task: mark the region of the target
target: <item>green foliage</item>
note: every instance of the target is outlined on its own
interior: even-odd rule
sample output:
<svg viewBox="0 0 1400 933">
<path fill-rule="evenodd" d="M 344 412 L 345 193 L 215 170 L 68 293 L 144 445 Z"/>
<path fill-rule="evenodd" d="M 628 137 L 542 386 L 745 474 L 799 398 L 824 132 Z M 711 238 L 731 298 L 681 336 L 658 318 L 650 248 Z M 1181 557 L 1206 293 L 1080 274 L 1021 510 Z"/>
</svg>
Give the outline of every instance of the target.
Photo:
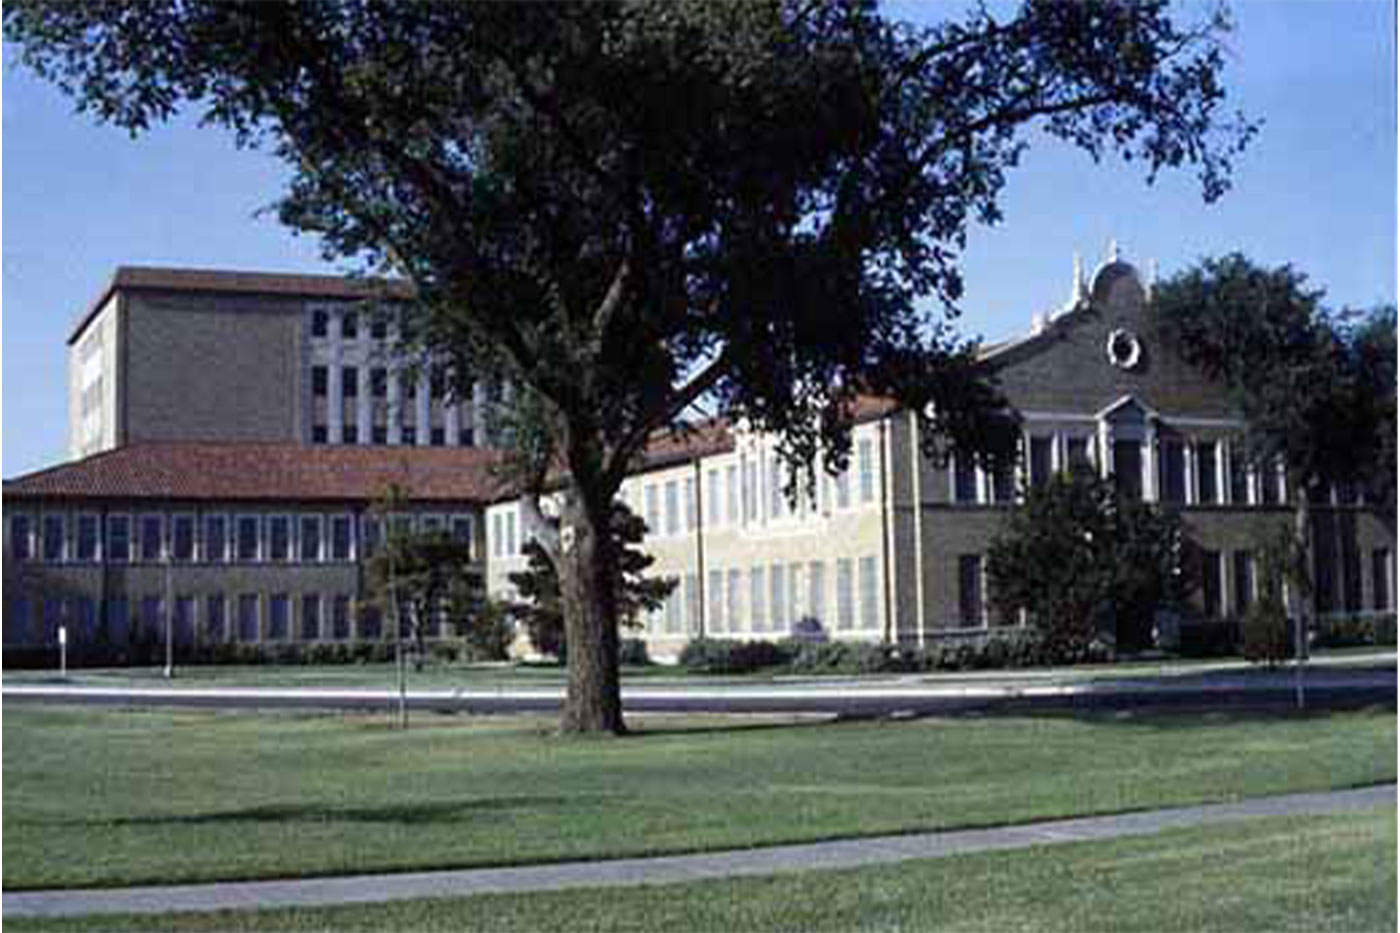
<svg viewBox="0 0 1400 933">
<path fill-rule="evenodd" d="M 1044 636 L 1044 649 L 1049 657 L 1069 659 L 1084 655 L 1102 627 L 1112 621 L 1119 649 L 1147 646 L 1156 609 L 1183 600 L 1190 581 L 1185 572 L 1184 543 L 1179 516 L 1173 511 L 1119 496 L 1113 481 L 1084 468 L 1051 477 L 1043 486 L 1028 490 L 1023 503 L 1010 511 L 987 552 L 987 573 L 991 602 L 1001 616 L 1012 619 L 1023 611 Z"/>
<path fill-rule="evenodd" d="M 499 661 L 508 659 L 509 649 L 516 635 L 510 605 L 498 600 L 487 599 L 478 606 L 472 619 L 465 627 L 464 633 L 470 659 L 474 661 Z"/>
<path fill-rule="evenodd" d="M 1281 600 L 1275 596 L 1265 596 L 1252 604 L 1247 611 L 1241 627 L 1241 651 L 1246 660 L 1272 668 L 1293 656 L 1293 648 L 1290 642 L 1290 627 L 1286 610 Z"/>
<path fill-rule="evenodd" d="M 1349 647 L 1368 645 L 1396 645 L 1396 617 L 1394 612 L 1368 615 L 1334 616 L 1317 619 L 1313 629 L 1312 646 L 1318 648 Z"/>
<path fill-rule="evenodd" d="M 735 641 L 720 639 L 699 638 L 690 640 L 683 648 L 678 659 L 679 666 L 693 673 L 716 674 L 733 674 L 750 673 L 758 670 L 785 666 L 791 661 L 794 649 L 787 644 L 762 641 Z"/>
<path fill-rule="evenodd" d="M 1307 287 L 1307 276 L 1287 265 L 1271 269 L 1257 266 L 1240 253 L 1206 260 L 1154 287 L 1153 301 L 1159 332 L 1189 362 L 1225 384 L 1246 424 L 1245 449 L 1255 464 L 1282 462 L 1296 491 L 1322 481 L 1369 482 L 1388 489 L 1390 508 L 1394 511 L 1395 361 L 1395 309 L 1374 310 L 1360 329 L 1347 325 L 1351 314 L 1334 315 L 1323 303 L 1324 291 Z"/>
<path fill-rule="evenodd" d="M 653 663 L 649 654 L 646 642 L 642 639 L 629 638 L 621 640 L 619 648 L 619 660 L 620 664 L 631 666 L 648 666 Z"/>
<path fill-rule="evenodd" d="M 656 559 L 640 547 L 647 530 L 645 521 L 622 502 L 614 502 L 611 526 L 618 555 L 616 592 L 619 625 L 629 628 L 639 628 L 641 614 L 661 608 L 680 582 L 675 577 L 650 577 L 645 574 Z M 542 654 L 564 658 L 566 653 L 563 612 L 559 579 L 556 567 L 545 548 L 536 541 L 528 541 L 523 548 L 529 560 L 526 570 L 510 574 L 509 579 L 521 599 L 510 608 L 525 627 L 533 647 Z"/>
</svg>

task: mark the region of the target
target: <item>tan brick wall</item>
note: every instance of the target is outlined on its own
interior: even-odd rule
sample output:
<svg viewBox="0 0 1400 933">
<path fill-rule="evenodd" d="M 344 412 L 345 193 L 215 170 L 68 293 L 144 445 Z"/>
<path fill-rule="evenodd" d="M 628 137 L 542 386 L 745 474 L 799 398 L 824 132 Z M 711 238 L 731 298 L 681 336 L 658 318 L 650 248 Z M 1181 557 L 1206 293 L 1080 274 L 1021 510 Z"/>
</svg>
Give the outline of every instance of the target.
<svg viewBox="0 0 1400 933">
<path fill-rule="evenodd" d="M 133 293 L 127 297 L 126 353 L 124 357 L 126 434 L 127 441 L 184 439 L 302 441 L 301 364 L 302 304 L 298 300 L 252 296 Z"/>
</svg>

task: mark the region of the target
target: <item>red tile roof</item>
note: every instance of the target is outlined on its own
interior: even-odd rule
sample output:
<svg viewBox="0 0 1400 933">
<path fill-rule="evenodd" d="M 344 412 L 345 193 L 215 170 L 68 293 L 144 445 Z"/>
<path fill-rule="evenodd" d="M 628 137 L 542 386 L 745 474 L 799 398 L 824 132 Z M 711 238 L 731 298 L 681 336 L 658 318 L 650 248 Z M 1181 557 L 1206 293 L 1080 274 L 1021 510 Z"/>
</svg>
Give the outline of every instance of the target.
<svg viewBox="0 0 1400 933">
<path fill-rule="evenodd" d="M 203 292 L 270 295 L 348 300 L 387 297 L 405 299 L 413 296 L 413 287 L 403 280 L 382 280 L 333 275 L 320 275 L 177 268 L 120 266 L 76 324 L 66 342 L 73 344 L 116 291 L 136 289 L 185 292 Z"/>
<path fill-rule="evenodd" d="M 382 496 L 390 483 L 398 483 L 412 501 L 488 502 L 498 497 L 504 487 L 493 468 L 501 461 L 499 453 L 471 448 L 418 448 L 359 446 L 313 446 L 288 443 L 140 442 L 3 482 L 5 500 L 48 498 L 84 499 L 366 501 Z"/>
</svg>

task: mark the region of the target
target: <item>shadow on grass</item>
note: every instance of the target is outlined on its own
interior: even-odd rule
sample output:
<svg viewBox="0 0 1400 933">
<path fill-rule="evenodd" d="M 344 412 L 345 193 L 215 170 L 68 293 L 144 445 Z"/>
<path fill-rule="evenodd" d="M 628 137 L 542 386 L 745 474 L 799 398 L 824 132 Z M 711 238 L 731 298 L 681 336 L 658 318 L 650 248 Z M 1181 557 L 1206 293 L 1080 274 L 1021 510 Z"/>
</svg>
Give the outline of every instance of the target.
<svg viewBox="0 0 1400 933">
<path fill-rule="evenodd" d="M 1144 707 L 1116 709 L 1089 707 L 1059 710 L 1004 707 L 975 714 L 985 718 L 1020 718 L 1050 720 L 1072 719 L 1080 722 L 1112 728 L 1128 728 L 1173 731 L 1240 725 L 1331 720 L 1339 716 L 1354 716 L 1359 714 L 1394 715 L 1397 708 L 1395 699 L 1378 702 L 1374 700 L 1343 708 L 1307 708 L 1300 710 L 1291 705 L 1194 708 Z"/>
<path fill-rule="evenodd" d="M 230 824 L 343 823 L 394 824 L 403 826 L 490 821 L 516 811 L 558 810 L 562 812 L 594 807 L 617 807 L 623 798 L 609 795 L 570 795 L 566 796 L 524 796 L 361 807 L 333 807 L 311 804 L 270 804 L 229 810 L 179 815 L 156 815 L 88 820 L 31 820 L 31 825 L 68 826 L 83 825 L 128 828 Z"/>
</svg>

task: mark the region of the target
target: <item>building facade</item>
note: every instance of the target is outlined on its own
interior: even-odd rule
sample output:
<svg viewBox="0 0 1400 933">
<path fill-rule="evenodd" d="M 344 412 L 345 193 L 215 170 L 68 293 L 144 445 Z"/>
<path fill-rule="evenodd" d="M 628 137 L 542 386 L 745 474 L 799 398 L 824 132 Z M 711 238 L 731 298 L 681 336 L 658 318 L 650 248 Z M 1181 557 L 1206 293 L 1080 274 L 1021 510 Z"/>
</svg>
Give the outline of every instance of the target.
<svg viewBox="0 0 1400 933">
<path fill-rule="evenodd" d="M 219 641 L 288 643 L 347 642 L 388 637 L 368 600 L 364 562 L 383 532 L 372 506 L 392 483 L 407 493 L 400 520 L 449 530 L 469 543 L 486 594 L 511 599 L 510 574 L 524 568 L 523 546 L 537 531 L 503 485 L 481 429 L 491 393 L 454 398 L 429 366 L 408 366 L 394 354 L 394 303 L 412 297 L 396 286 L 335 278 L 123 268 L 82 319 L 69 339 L 71 462 L 4 482 L 5 648 L 51 645 L 61 623 L 82 643 L 144 640 L 168 620 L 181 643 Z M 977 637 L 1005 623 L 990 614 L 984 554 L 1007 512 L 1028 489 L 1075 463 L 1091 465 L 1130 495 L 1177 508 L 1203 562 L 1194 611 L 1204 620 L 1240 617 L 1258 593 L 1253 548 L 1260 528 L 1292 517 L 1282 472 L 1251 469 L 1234 447 L 1239 431 L 1222 389 L 1185 364 L 1157 336 L 1149 290 L 1136 269 L 1112 256 L 1087 280 L 1076 269 L 1072 297 L 1056 314 L 1037 317 L 1026 336 L 986 348 L 982 356 L 1023 425 L 1020 466 L 999 476 L 964 461 L 936 462 L 923 456 L 917 417 L 883 399 L 858 400 L 848 468 L 795 489 L 770 436 L 714 420 L 655 440 L 621 496 L 647 522 L 653 573 L 677 579 L 674 595 L 636 631 L 657 658 L 673 655 L 691 638 L 779 639 L 815 622 L 832 638 L 917 646 L 941 639 Z M 1313 575 L 1320 613 L 1392 612 L 1395 605 L 1395 503 L 1376 508 L 1351 490 L 1334 487 L 1316 501 Z"/>
</svg>

